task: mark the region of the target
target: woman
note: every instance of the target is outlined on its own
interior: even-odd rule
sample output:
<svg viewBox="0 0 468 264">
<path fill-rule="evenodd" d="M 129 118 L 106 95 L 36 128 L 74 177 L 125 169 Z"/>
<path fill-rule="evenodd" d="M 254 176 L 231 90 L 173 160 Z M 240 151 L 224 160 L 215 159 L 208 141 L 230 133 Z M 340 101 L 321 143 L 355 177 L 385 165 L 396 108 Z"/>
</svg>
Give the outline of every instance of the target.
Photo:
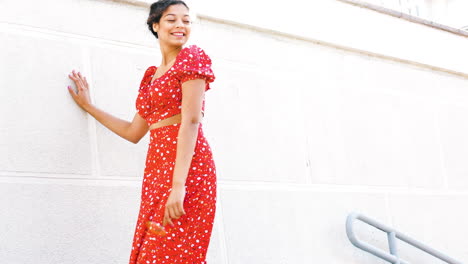
<svg viewBox="0 0 468 264">
<path fill-rule="evenodd" d="M 214 81 L 215 77 L 211 69 L 211 61 L 201 48 L 194 45 L 183 47 L 190 35 L 191 25 L 188 6 L 182 1 L 168 0 L 161 0 L 152 4 L 147 22 L 149 29 L 159 41 L 162 59 L 159 67 L 151 66 L 147 69 L 142 79 L 136 103 L 137 112 L 131 122 L 119 119 L 99 109 L 90 102 L 86 77 L 74 71 L 69 75 L 77 87 L 77 93 L 69 86 L 69 92 L 78 105 L 105 126 L 123 138 L 136 144 L 150 130 L 150 138 L 142 187 L 140 210 L 136 226 L 130 260 L 130 264 L 145 263 L 184 263 L 197 264 L 206 263 L 206 254 L 210 239 L 215 214 L 216 192 L 216 173 L 211 150 L 203 134 L 201 122 L 204 108 L 204 93 L 210 88 L 209 83 Z"/>
</svg>

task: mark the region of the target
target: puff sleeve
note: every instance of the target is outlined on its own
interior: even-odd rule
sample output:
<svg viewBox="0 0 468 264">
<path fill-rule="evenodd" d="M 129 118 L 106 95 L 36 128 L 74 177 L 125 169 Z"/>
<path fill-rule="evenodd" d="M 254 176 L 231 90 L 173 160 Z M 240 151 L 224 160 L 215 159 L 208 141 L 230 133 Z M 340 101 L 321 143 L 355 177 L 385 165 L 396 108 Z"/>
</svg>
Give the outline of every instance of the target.
<svg viewBox="0 0 468 264">
<path fill-rule="evenodd" d="M 150 66 L 146 71 L 140 83 L 140 85 L 137 97 L 135 102 L 135 106 L 137 111 L 141 117 L 145 118 L 149 113 L 150 107 L 151 109 L 151 104 L 148 92 L 147 93 L 148 84 L 150 84 L 154 70 L 154 66 Z"/>
<path fill-rule="evenodd" d="M 210 89 L 210 83 L 215 80 L 215 76 L 211 68 L 212 64 L 210 57 L 203 50 L 195 45 L 191 45 L 181 52 L 184 52 L 180 62 L 179 63 L 179 71 L 178 78 L 181 84 L 187 81 L 197 79 L 204 79 L 206 82 L 205 92 Z"/>
<path fill-rule="evenodd" d="M 149 84 L 152 78 L 152 74 L 154 71 L 155 66 L 151 66 L 149 67 L 148 67 L 144 74 L 144 75 L 141 80 L 139 89 L 141 89 L 145 86 Z"/>
</svg>

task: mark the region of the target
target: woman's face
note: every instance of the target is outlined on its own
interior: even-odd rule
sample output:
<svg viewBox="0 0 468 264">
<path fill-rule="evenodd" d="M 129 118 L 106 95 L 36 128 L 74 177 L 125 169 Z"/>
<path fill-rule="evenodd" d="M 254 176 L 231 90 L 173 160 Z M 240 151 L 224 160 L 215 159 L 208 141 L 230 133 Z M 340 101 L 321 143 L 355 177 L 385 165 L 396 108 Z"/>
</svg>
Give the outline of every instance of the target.
<svg viewBox="0 0 468 264">
<path fill-rule="evenodd" d="M 159 23 L 153 23 L 153 30 L 158 33 L 158 37 L 160 44 L 164 45 L 175 46 L 180 46 L 184 45 L 187 41 L 190 35 L 191 29 L 191 20 L 189 15 L 189 11 L 183 4 L 178 4 L 169 6 L 165 12 L 163 13 Z"/>
</svg>

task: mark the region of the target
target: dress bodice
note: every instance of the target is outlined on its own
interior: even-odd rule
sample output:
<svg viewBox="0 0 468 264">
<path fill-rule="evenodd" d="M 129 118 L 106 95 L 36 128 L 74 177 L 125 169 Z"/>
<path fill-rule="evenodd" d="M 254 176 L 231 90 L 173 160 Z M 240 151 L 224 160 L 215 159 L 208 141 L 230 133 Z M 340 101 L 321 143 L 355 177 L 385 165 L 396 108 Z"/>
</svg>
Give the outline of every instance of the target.
<svg viewBox="0 0 468 264">
<path fill-rule="evenodd" d="M 173 65 L 170 69 L 166 71 L 163 75 L 151 82 L 158 67 L 151 66 L 147 69 L 141 81 L 138 96 L 135 104 L 138 114 L 147 121 L 148 125 L 155 123 L 175 115 L 181 113 L 182 97 L 182 84 L 186 81 L 197 79 L 204 79 L 206 82 L 205 91 L 210 90 L 210 83 L 214 81 L 215 77 L 211 68 L 211 59 L 203 50 L 195 45 L 190 45 L 182 49 L 177 56 Z M 204 100 L 203 102 L 203 111 L 204 109 Z"/>
</svg>

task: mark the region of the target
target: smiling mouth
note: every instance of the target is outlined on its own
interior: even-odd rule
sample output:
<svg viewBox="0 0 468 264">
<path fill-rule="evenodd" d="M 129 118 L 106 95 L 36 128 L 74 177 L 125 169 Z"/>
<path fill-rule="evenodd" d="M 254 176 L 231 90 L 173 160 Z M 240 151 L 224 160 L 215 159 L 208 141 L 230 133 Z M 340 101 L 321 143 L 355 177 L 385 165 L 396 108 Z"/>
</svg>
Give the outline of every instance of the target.
<svg viewBox="0 0 468 264">
<path fill-rule="evenodd" d="M 181 37 L 186 35 L 183 33 L 171 33 L 171 35 Z"/>
</svg>

